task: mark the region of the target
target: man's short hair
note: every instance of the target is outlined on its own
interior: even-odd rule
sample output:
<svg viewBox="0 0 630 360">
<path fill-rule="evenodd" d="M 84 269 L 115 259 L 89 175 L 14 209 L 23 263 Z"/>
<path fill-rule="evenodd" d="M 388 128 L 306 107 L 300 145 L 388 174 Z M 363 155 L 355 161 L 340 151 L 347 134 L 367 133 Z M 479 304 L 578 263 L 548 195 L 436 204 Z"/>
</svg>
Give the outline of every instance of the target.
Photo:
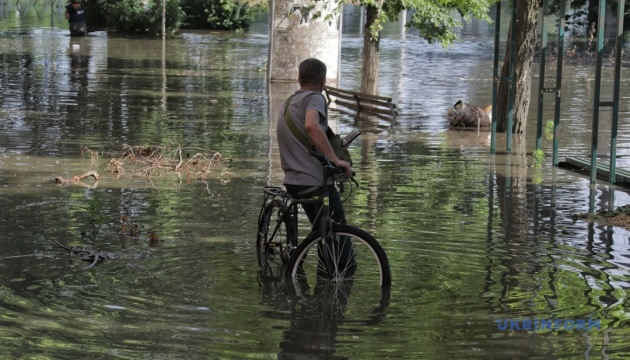
<svg viewBox="0 0 630 360">
<path fill-rule="evenodd" d="M 301 80 L 301 84 L 306 85 L 317 85 L 326 75 L 326 66 L 321 60 L 314 58 L 308 58 L 300 63 L 299 68 L 299 75 Z"/>
</svg>

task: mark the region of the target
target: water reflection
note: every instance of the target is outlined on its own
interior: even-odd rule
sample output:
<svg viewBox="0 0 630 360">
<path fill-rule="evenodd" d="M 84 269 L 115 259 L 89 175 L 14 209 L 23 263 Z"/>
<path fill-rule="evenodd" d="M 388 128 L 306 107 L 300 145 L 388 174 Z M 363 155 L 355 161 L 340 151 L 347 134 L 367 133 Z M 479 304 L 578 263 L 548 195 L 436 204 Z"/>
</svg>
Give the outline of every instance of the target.
<svg viewBox="0 0 630 360">
<path fill-rule="evenodd" d="M 49 20 L 4 18 L 0 25 L 0 196 L 4 205 L 0 211 L 0 305 L 5 311 L 0 323 L 3 355 L 11 357 L 190 357 L 195 358 L 290 357 L 296 354 L 345 358 L 558 358 L 627 357 L 629 234 L 626 229 L 573 220 L 572 214 L 616 207 L 630 202 L 627 190 L 601 183 L 591 187 L 584 176 L 545 164 L 540 170 L 531 167 L 536 105 L 532 106 L 527 137 L 512 154 L 488 154 L 488 133 L 447 131 L 446 112 L 459 98 L 486 106 L 490 101 L 492 30 L 476 24 L 463 29 L 463 39 L 450 48 L 427 44 L 410 30 L 401 38 L 398 24 L 386 27 L 383 40 L 381 94 L 393 96 L 402 113 L 395 121 L 355 117 L 351 112 L 331 111 L 340 134 L 358 128 L 363 133 L 351 148 L 361 186 L 346 205 L 350 222 L 370 231 L 383 244 L 391 264 L 394 284 L 389 301 L 360 302 L 356 292 L 338 288 L 328 300 L 289 291 L 283 283 L 258 280 L 254 238 L 263 185 L 280 185 L 281 176 L 273 143 L 275 112 L 296 84 L 268 88 L 265 78 L 268 43 L 264 21 L 251 33 L 186 32 L 164 43 L 153 39 L 127 38 L 97 31 L 82 39 L 70 39 L 66 27 L 49 27 Z M 203 180 L 166 171 L 149 180 L 136 172 L 110 174 L 106 161 L 121 155 L 123 145 L 177 145 L 210 153 L 217 151 L 232 162 L 222 163 Z M 588 64 L 567 65 L 563 95 L 561 157 L 588 152 L 593 68 Z M 601 318 L 601 332 L 501 332 L 496 325 L 497 318 Z M 344 21 L 341 88 L 357 88 L 362 39 L 351 21 Z M 116 254 L 118 258 L 84 271 L 85 262 L 59 252 L 50 240 Z M 149 247 L 145 240 L 120 242 L 120 218 L 126 214 L 145 229 L 157 229 L 161 246 Z M 57 176 L 69 177 L 94 169 L 102 175 L 97 187 L 58 186 L 51 181 Z M 621 120 L 619 143 L 620 168 L 627 157 L 628 140 Z M 89 221 L 90 210 L 99 202 L 103 221 L 95 225 Z M 99 163 L 81 156 L 82 145 L 99 152 Z M 232 174 L 226 184 L 219 177 L 225 168 Z M 551 139 L 544 138 L 544 151 L 550 153 Z M 544 109 L 545 118 L 552 118 L 552 106 Z M 505 148 L 504 138 L 499 137 L 497 149 Z"/>
<path fill-rule="evenodd" d="M 349 338 L 351 342 L 364 343 L 372 334 L 374 327 L 380 324 L 385 318 L 391 295 L 389 288 L 383 288 L 380 297 L 372 304 L 357 311 L 355 298 L 355 306 L 351 304 L 353 283 L 345 282 L 339 284 L 323 283 L 317 284 L 314 289 L 305 289 L 300 286 L 295 287 L 283 281 L 272 281 L 267 278 L 261 278 L 260 284 L 263 303 L 274 309 L 263 311 L 264 316 L 274 319 L 282 319 L 289 322 L 288 327 L 283 331 L 279 346 L 280 350 L 277 355 L 279 359 L 291 359 L 304 357 L 346 359 L 352 357 L 344 354 L 347 349 L 343 344 Z"/>
</svg>

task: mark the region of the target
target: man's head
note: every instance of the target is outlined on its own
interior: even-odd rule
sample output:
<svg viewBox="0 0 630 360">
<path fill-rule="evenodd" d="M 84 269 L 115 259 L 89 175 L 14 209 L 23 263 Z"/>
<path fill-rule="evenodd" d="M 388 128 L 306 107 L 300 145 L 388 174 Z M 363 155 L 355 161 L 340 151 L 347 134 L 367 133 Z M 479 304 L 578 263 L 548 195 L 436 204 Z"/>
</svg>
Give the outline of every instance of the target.
<svg viewBox="0 0 630 360">
<path fill-rule="evenodd" d="M 299 75 L 298 79 L 299 83 L 303 86 L 322 86 L 325 84 L 326 72 L 327 71 L 326 66 L 321 60 L 314 58 L 308 58 L 300 63 L 299 68 Z"/>
</svg>

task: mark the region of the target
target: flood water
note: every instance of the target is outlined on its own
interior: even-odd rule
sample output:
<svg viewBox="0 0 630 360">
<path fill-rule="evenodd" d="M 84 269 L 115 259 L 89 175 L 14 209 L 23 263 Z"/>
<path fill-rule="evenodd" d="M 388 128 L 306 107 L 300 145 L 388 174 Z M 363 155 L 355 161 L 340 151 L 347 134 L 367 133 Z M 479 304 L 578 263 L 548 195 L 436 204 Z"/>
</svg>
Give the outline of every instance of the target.
<svg viewBox="0 0 630 360">
<path fill-rule="evenodd" d="M 0 16 L 0 250 L 0 358 L 140 358 L 159 359 L 252 358 L 453 359 L 530 358 L 621 359 L 630 357 L 629 231 L 572 219 L 573 214 L 628 204 L 628 190 L 601 182 L 591 187 L 586 176 L 551 165 L 549 155 L 541 168 L 532 168 L 537 101 L 531 107 L 524 152 L 505 155 L 505 135 L 498 136 L 498 155 L 490 155 L 488 133 L 448 131 L 445 113 L 459 98 L 485 106 L 491 103 L 493 29 L 487 25 L 467 25 L 452 48 L 425 42 L 412 32 L 401 33 L 395 23 L 385 29 L 382 45 L 380 94 L 394 97 L 401 115 L 394 120 L 356 120 L 352 112 L 330 111 L 342 134 L 359 127 L 364 132 L 352 149 L 361 186 L 345 204 L 349 222 L 373 233 L 389 256 L 393 279 L 392 291 L 381 299 L 367 299 L 352 293 L 340 302 L 323 302 L 298 296 L 281 281 L 259 277 L 255 248 L 256 223 L 264 185 L 281 185 L 281 175 L 272 140 L 275 102 L 286 94 L 286 87 L 266 85 L 268 30 L 263 18 L 247 33 L 185 32 L 163 44 L 160 40 L 124 37 L 96 29 L 83 39 L 70 39 L 60 9 L 31 9 L 16 17 L 14 6 Z M 564 67 L 559 157 L 590 155 L 595 64 L 575 64 Z M 121 160 L 124 146 L 165 147 L 165 153 L 186 156 L 222 154 L 204 174 L 164 169 L 147 174 L 147 164 L 126 162 L 123 171 L 113 172 L 109 160 Z M 344 18 L 340 88 L 358 89 L 361 42 L 357 17 Z M 623 68 L 618 146 L 619 166 L 630 165 L 630 121 L 628 69 Z M 113 257 L 95 266 L 64 253 L 55 243 L 101 251 Z M 522 329 L 527 319 L 598 323 L 591 330 L 569 325 L 558 328 Z M 602 111 L 599 154 L 609 154 L 610 112 Z M 68 178 L 93 170 L 101 177 L 63 186 L 54 183 L 56 177 Z M 602 99 L 612 96 L 612 69 L 605 68 Z M 120 236 L 122 216 L 130 226 L 139 225 L 139 236 Z M 545 121 L 553 119 L 553 102 L 549 97 L 544 106 Z M 551 154 L 552 140 L 544 136 L 544 153 Z M 501 327 L 507 319 L 522 325 Z"/>
</svg>

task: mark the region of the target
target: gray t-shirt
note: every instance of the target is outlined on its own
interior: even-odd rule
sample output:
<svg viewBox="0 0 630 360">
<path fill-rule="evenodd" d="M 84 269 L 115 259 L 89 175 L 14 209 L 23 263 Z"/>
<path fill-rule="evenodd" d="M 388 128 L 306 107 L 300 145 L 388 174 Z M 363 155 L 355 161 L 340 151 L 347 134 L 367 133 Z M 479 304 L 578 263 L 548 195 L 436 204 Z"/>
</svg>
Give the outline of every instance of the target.
<svg viewBox="0 0 630 360">
<path fill-rule="evenodd" d="M 295 137 L 285 122 L 285 104 L 282 108 L 278 116 L 277 127 L 277 135 L 281 162 L 281 166 L 285 174 L 284 184 L 312 186 L 321 186 L 323 183 L 323 170 L 321 162 L 309 154 L 309 149 L 312 145 L 307 148 Z M 291 119 L 295 124 L 297 129 L 308 139 L 305 128 L 305 115 L 307 111 L 312 109 L 318 111 L 320 115 L 320 119 L 319 123 L 325 133 L 328 127 L 326 100 L 323 94 L 308 90 L 298 90 L 290 100 L 290 104 L 288 104 L 288 110 L 291 115 Z"/>
</svg>

